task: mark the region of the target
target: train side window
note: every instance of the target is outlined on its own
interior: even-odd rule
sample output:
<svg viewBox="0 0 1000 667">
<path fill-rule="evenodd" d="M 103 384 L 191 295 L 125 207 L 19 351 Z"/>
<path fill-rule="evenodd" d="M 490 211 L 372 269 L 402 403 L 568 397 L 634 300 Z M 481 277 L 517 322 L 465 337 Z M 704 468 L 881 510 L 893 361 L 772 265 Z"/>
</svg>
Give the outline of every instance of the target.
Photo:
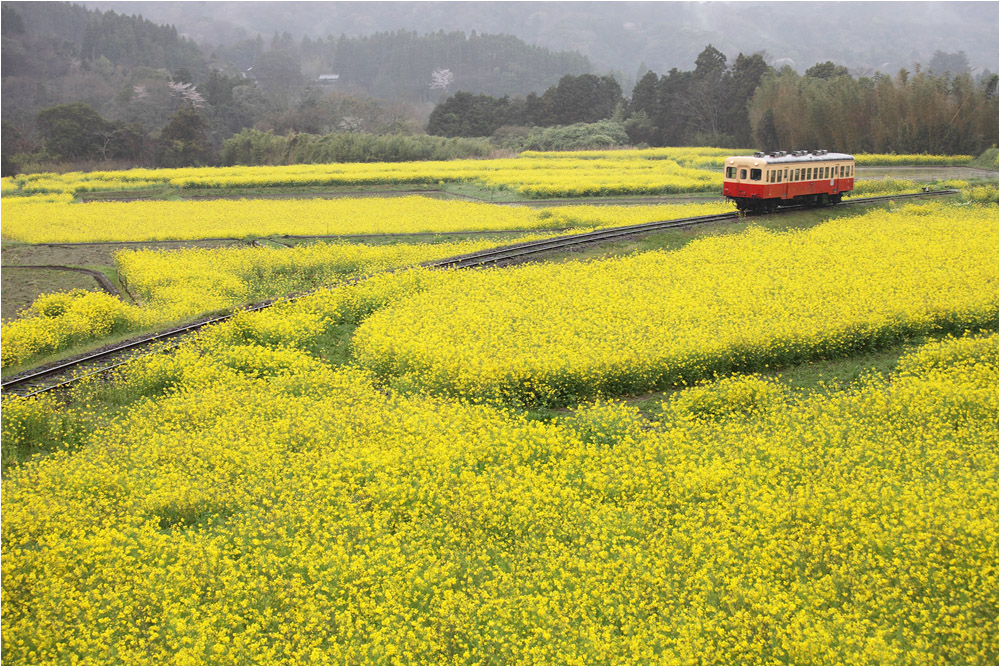
<svg viewBox="0 0 1000 667">
<path fill-rule="evenodd" d="M 824 178 L 829 178 L 830 176 L 830 167 L 824 167 L 823 171 L 824 173 Z"/>
<path fill-rule="evenodd" d="M 789 176 L 789 170 L 787 169 L 785 169 L 783 173 L 783 177 L 782 179 L 783 181 L 787 181 Z"/>
<path fill-rule="evenodd" d="M 757 181 L 761 180 L 762 173 L 762 169 L 750 169 L 750 180 Z"/>
</svg>

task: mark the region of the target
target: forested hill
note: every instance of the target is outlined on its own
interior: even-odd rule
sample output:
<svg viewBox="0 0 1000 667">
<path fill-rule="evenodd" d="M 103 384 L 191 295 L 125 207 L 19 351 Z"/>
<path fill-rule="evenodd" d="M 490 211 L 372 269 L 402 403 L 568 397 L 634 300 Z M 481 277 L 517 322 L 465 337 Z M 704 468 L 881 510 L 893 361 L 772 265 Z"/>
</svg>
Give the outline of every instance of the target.
<svg viewBox="0 0 1000 667">
<path fill-rule="evenodd" d="M 552 53 L 547 49 L 526 44 L 518 38 L 507 35 L 496 35 L 440 31 L 422 36 L 414 32 L 398 31 L 364 37 L 301 41 L 301 62 L 314 66 L 320 59 L 329 70 L 338 73 L 345 84 L 356 86 L 377 97 L 388 99 L 435 100 L 443 91 L 444 80 L 433 87 L 432 72 L 447 71 L 448 88 L 497 95 L 524 94 L 545 90 L 567 74 L 577 75 L 591 72 L 589 60 L 577 53 L 569 52 Z"/>
<path fill-rule="evenodd" d="M 112 117 L 126 118 L 150 126 L 165 120 L 131 117 L 122 107 L 136 88 L 149 88 L 156 77 L 204 87 L 213 69 L 231 78 L 257 80 L 263 92 L 284 97 L 288 105 L 308 86 L 336 85 L 331 90 L 406 103 L 432 103 L 455 89 L 494 95 L 526 94 L 545 90 L 567 74 L 577 75 L 593 71 L 589 60 L 575 52 L 552 52 L 545 48 L 529 45 L 514 36 L 440 31 L 424 34 L 408 31 L 383 32 L 361 37 L 330 36 L 314 39 L 283 34 L 266 39 L 259 36 L 204 50 L 170 26 L 158 25 L 140 16 L 90 10 L 70 3 L 40 2 L 3 2 L 3 113 L 5 120 L 20 121 L 50 105 L 82 101 Z"/>
<path fill-rule="evenodd" d="M 139 16 L 128 16 L 110 11 L 91 11 L 74 4 L 50 2 L 3 3 L 3 75 L 52 74 L 44 68 L 71 56 L 92 61 L 105 57 L 112 65 L 130 68 L 139 66 L 173 69 L 183 67 L 206 70 L 206 63 L 200 49 L 192 40 L 179 36 L 175 27 L 156 24 Z M 47 50 L 38 47 L 49 46 Z"/>
<path fill-rule="evenodd" d="M 230 44 L 260 34 L 267 39 L 276 32 L 316 38 L 344 34 L 350 37 L 405 29 L 424 34 L 440 30 L 513 35 L 522 40 L 556 51 L 575 51 L 587 57 L 600 75 L 610 70 L 641 77 L 640 64 L 660 73 L 688 66 L 709 42 L 729 57 L 766 51 L 769 64 L 790 65 L 799 73 L 816 63 L 830 60 L 857 73 L 893 73 L 916 62 L 928 62 L 935 51 L 964 51 L 975 74 L 996 69 L 998 10 L 997 2 L 926 1 L 882 2 L 723 2 L 561 2 L 292 2 L 114 2 L 87 0 L 85 6 L 137 13 L 175 26 L 200 44 Z"/>
<path fill-rule="evenodd" d="M 279 77 L 282 81 L 317 82 L 323 75 L 337 75 L 336 84 L 340 89 L 372 95 L 381 99 L 414 102 L 436 101 L 445 91 L 460 90 L 497 95 L 525 94 L 543 90 L 557 82 L 563 75 L 589 73 L 593 68 L 585 57 L 573 52 L 552 53 L 547 49 L 529 45 L 513 36 L 439 31 L 422 35 L 415 32 L 401 30 L 360 37 L 330 36 L 319 39 L 304 38 L 297 40 L 289 34 L 275 35 L 268 41 L 260 37 L 214 48 L 217 57 L 259 78 Z"/>
<path fill-rule="evenodd" d="M 174 27 L 158 25 L 141 17 L 89 10 L 69 3 L 41 2 L 3 2 L 2 7 L 2 41 L 3 115 L 5 120 L 15 121 L 34 114 L 42 107 L 65 102 L 84 102 L 99 108 L 106 105 L 124 89 L 151 70 L 182 71 L 189 77 L 205 77 L 209 70 L 208 62 L 195 42 L 179 36 Z"/>
</svg>

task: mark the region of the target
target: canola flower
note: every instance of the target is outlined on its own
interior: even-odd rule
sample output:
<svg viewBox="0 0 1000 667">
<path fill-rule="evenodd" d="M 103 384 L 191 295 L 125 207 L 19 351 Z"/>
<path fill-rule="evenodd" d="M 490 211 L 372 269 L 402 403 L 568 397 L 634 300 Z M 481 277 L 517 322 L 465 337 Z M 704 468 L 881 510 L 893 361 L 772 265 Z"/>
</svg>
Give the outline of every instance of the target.
<svg viewBox="0 0 1000 667">
<path fill-rule="evenodd" d="M 3 324 L 2 364 L 5 368 L 64 350 L 71 347 L 140 329 L 155 323 L 155 317 L 106 293 L 78 289 L 65 292 L 41 295 L 28 308 L 24 316 Z"/>
<path fill-rule="evenodd" d="M 78 345 L 95 342 L 107 337 L 165 325 L 213 311 L 221 311 L 275 297 L 311 290 L 354 276 L 361 276 L 484 249 L 502 243 L 492 239 L 433 244 L 400 244 L 376 246 L 344 243 L 320 243 L 285 249 L 239 248 L 122 251 L 115 256 L 119 275 L 138 303 L 134 306 L 106 294 L 78 290 L 39 296 L 20 318 L 4 324 L 2 362 L 4 368 L 27 363 Z"/>
<path fill-rule="evenodd" d="M 838 663 L 993 664 L 997 643 L 997 335 L 933 343 L 901 361 L 898 372 L 831 394 L 793 396 L 763 378 L 737 377 L 674 394 L 653 423 L 618 402 L 584 405 L 568 417 L 545 424 L 505 411 L 448 400 L 385 395 L 361 371 L 331 369 L 295 347 L 241 341 L 229 334 L 134 364 L 120 382 L 144 386 L 147 397 L 90 433 L 83 444 L 17 466 L 3 479 L 2 568 L 2 650 L 9 663 L 215 664 Z M 34 400 L 4 401 L 3 440 L 23 434 Z M 279 319 L 296 316 L 292 305 L 256 320 Z"/>
<path fill-rule="evenodd" d="M 754 228 L 743 234 L 704 238 L 673 252 L 651 252 L 624 258 L 455 274 L 448 281 L 374 314 L 359 327 L 351 344 L 358 362 L 399 387 L 499 403 L 565 405 L 584 397 L 623 394 L 665 388 L 736 370 L 753 370 L 877 346 L 918 334 L 995 326 L 998 317 L 996 208 L 930 203 L 831 221 L 809 230 L 775 233 Z"/>
<path fill-rule="evenodd" d="M 1 179 L 0 191 L 4 196 L 61 193 L 71 194 L 115 190 L 137 190 L 167 186 L 183 188 L 210 188 L 341 185 L 346 186 L 468 183 L 484 187 L 511 190 L 530 197 L 552 197 L 708 191 L 721 188 L 720 170 L 725 157 L 735 154 L 747 154 L 750 149 L 672 147 L 636 150 L 524 152 L 518 158 L 485 160 L 463 160 L 398 163 L 356 163 L 251 167 L 153 169 L 55 174 L 24 174 Z M 856 159 L 860 166 L 925 165 L 960 165 L 970 162 L 973 156 L 905 155 L 873 155 L 857 154 Z"/>
<path fill-rule="evenodd" d="M 662 155 L 620 155 L 610 152 L 604 157 L 586 156 L 577 158 L 571 153 L 562 154 L 559 158 L 526 156 L 521 158 L 485 160 L 458 160 L 438 162 L 360 163 L 255 167 L 198 168 L 55 174 L 33 174 L 4 178 L 3 195 L 73 194 L 91 191 L 145 189 L 152 187 L 201 188 L 231 188 L 293 186 L 347 186 L 467 183 L 489 188 L 512 190 L 528 196 L 560 197 L 596 194 L 661 193 L 693 190 L 710 190 L 721 186 L 720 174 L 699 167 L 716 167 L 718 149 L 686 149 L 674 152 L 676 160 Z"/>
<path fill-rule="evenodd" d="M 108 296 L 61 295 L 50 297 L 66 303 L 79 301 L 71 316 L 60 317 L 44 304 L 45 296 L 19 320 L 5 324 L 2 364 L 5 369 L 108 336 L 159 326 L 213 311 L 305 290 L 343 278 L 469 253 L 505 243 L 502 239 L 431 244 L 374 245 L 325 243 L 287 249 L 233 248 L 210 250 L 181 250 L 162 252 L 153 250 L 121 251 L 115 265 L 124 284 L 140 303 L 141 308 L 116 301 Z M 422 211 L 440 227 L 516 225 L 563 228 L 584 231 L 596 227 L 632 224 L 724 211 L 725 204 L 693 204 L 626 207 L 568 206 L 536 211 L 478 204 L 439 207 L 439 201 L 417 198 L 416 210 L 406 208 L 393 200 L 342 200 L 335 210 L 359 223 L 405 215 L 411 220 Z M 75 220 L 82 240 L 108 235 L 114 224 L 99 225 L 97 220 Z M 60 224 L 53 210 L 42 208 L 35 230 L 46 242 L 58 239 L 44 224 Z M 155 237 L 172 220 L 176 232 L 177 219 L 167 215 L 161 227 L 147 227 L 134 236 Z M 135 215 L 143 208 L 140 203 L 114 205 L 137 213 L 120 217 L 121 221 L 131 220 L 136 232 Z M 285 221 L 303 209 L 274 202 Z M 203 235 L 237 232 L 232 228 L 203 231 Z M 179 212 L 198 210 L 206 202 L 197 202 Z M 129 230 L 119 231 L 114 240 L 128 240 Z M 230 220 L 237 229 L 246 222 L 237 215 Z M 116 319 L 113 327 L 104 324 L 112 311 Z M 520 237 L 521 241 L 540 238 L 545 234 Z M 66 209 L 72 213 L 81 207 L 74 204 Z"/>
<path fill-rule="evenodd" d="M 732 205 L 723 202 L 629 207 L 555 206 L 540 210 L 523 207 L 439 200 L 423 197 L 290 200 L 244 200 L 71 203 L 66 195 L 5 199 L 4 237 L 30 243 L 116 241 L 188 240 L 218 238 L 240 238 L 275 235 L 322 236 L 372 234 L 443 233 L 474 231 L 545 230 L 631 224 L 732 210 Z"/>
<path fill-rule="evenodd" d="M 318 243 L 282 249 L 250 247 L 238 248 L 121 251 L 116 256 L 116 269 L 132 295 L 145 307 L 156 312 L 161 320 L 183 317 L 312 289 L 348 278 L 465 254 L 496 246 L 505 242 L 490 239 L 443 243 L 400 243 L 388 245 L 370 245 L 350 243 Z M 530 235 L 523 240 L 537 238 Z"/>
<path fill-rule="evenodd" d="M 11 206 L 5 201 L 4 237 L 31 243 L 54 242 L 179 240 L 215 238 L 240 238 L 275 235 L 342 235 L 432 232 L 443 233 L 472 230 L 502 231 L 516 229 L 543 229 L 555 226 L 532 210 L 516 207 L 496 207 L 485 204 L 436 200 L 417 196 L 400 198 L 344 199 L 97 202 L 82 204 L 25 201 Z"/>
<path fill-rule="evenodd" d="M 903 155 L 891 154 L 855 154 L 856 163 L 860 166 L 894 166 L 907 165 L 930 166 L 959 166 L 967 164 L 975 158 L 971 155 L 945 155 L 923 154 L 907 154 Z"/>
</svg>

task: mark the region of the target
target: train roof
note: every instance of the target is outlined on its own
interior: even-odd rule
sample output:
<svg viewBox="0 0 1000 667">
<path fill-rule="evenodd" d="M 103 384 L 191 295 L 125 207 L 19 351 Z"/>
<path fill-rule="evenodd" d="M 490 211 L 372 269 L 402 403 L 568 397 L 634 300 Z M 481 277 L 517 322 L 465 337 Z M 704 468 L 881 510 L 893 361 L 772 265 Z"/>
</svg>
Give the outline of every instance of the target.
<svg viewBox="0 0 1000 667">
<path fill-rule="evenodd" d="M 834 161 L 855 160 L 851 154 L 833 153 L 823 150 L 814 151 L 797 151 L 791 152 L 777 151 L 768 153 L 760 152 L 745 156 L 734 156 L 726 158 L 726 163 L 736 158 L 762 161 L 766 164 L 777 164 L 819 161 Z"/>
</svg>

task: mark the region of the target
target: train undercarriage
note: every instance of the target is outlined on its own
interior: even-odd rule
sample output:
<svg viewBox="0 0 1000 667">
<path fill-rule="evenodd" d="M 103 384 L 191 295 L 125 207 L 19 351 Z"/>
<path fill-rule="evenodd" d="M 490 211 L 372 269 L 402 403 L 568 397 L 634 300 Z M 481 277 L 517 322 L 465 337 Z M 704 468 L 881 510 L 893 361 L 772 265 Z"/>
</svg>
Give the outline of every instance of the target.
<svg viewBox="0 0 1000 667">
<path fill-rule="evenodd" d="M 842 193 L 835 194 L 817 193 L 818 194 L 805 195 L 787 199 L 774 198 L 768 199 L 741 197 L 728 197 L 735 203 L 737 208 L 741 213 L 750 214 L 761 214 L 772 213 L 779 207 L 797 206 L 818 207 L 834 205 L 840 203 L 842 199 Z"/>
</svg>

